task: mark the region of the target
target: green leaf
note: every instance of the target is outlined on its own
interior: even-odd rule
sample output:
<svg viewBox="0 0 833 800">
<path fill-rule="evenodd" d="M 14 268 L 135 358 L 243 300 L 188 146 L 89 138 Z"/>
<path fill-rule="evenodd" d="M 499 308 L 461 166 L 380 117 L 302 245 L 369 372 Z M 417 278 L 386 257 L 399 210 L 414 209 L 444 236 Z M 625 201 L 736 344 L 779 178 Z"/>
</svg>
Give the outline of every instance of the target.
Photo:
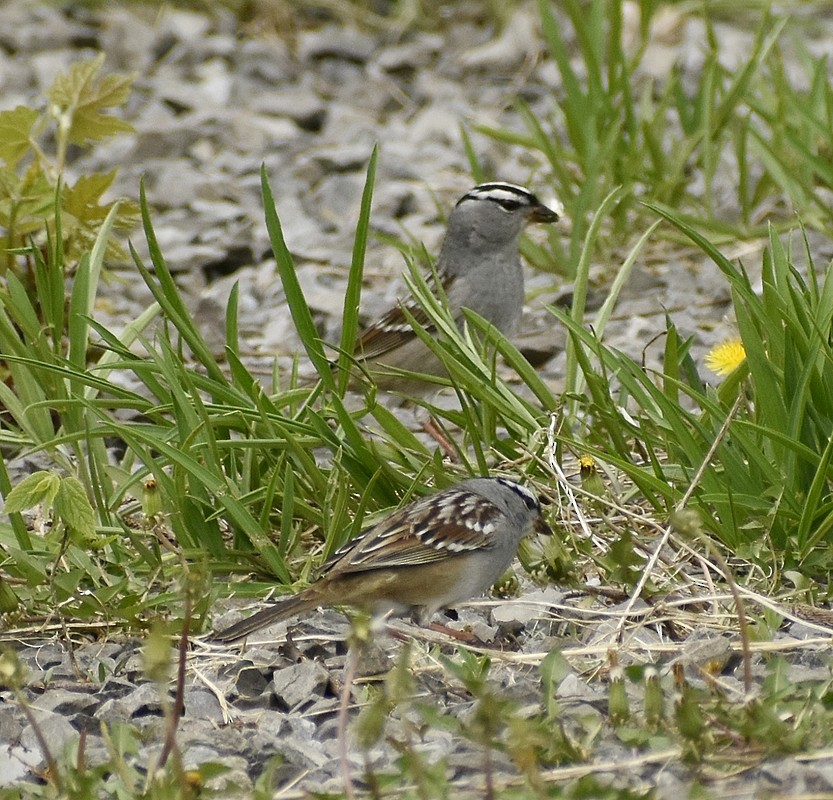
<svg viewBox="0 0 833 800">
<path fill-rule="evenodd" d="M 292 256 L 286 244 L 282 228 L 277 211 L 265 164 L 261 168 L 261 187 L 267 228 L 272 246 L 291 317 L 308 355 L 324 385 L 332 391 L 335 387 L 333 374 L 309 307 L 304 296 Z"/>
<path fill-rule="evenodd" d="M 72 65 L 67 73 L 58 76 L 48 92 L 51 113 L 57 120 L 60 129 L 66 132 L 67 142 L 82 145 L 89 141 L 101 140 L 109 136 L 134 131 L 133 126 L 113 116 L 102 114 L 101 110 L 121 105 L 127 100 L 135 75 L 114 73 L 97 80 L 98 73 L 103 65 L 105 56 L 101 53 L 93 59 Z"/>
<path fill-rule="evenodd" d="M 55 513 L 73 533 L 80 535 L 86 542 L 91 544 L 96 542 L 100 539 L 95 530 L 95 513 L 83 487 L 80 481 L 71 476 L 60 482 L 60 488 L 55 499 Z"/>
<path fill-rule="evenodd" d="M 55 199 L 55 190 L 38 164 L 31 164 L 22 177 L 10 168 L 0 169 L 0 223 L 7 227 L 14 220 L 16 232 L 21 233 L 20 217 L 26 217 L 30 225 L 29 230 L 33 231 L 42 229 L 44 217 L 48 216 Z M 22 244 L 23 240 L 22 235 L 14 241 L 18 244 Z"/>
<path fill-rule="evenodd" d="M 32 554 L 28 551 L 13 547 L 9 547 L 7 552 L 14 567 L 14 572 L 23 577 L 29 587 L 35 587 L 47 582 L 52 569 L 42 557 L 40 553 Z"/>
<path fill-rule="evenodd" d="M 61 483 L 60 479 L 56 474 L 44 471 L 38 471 L 26 477 L 11 490 L 6 499 L 4 509 L 6 513 L 18 512 L 35 507 L 40 503 L 50 508 L 58 493 Z"/>
<path fill-rule="evenodd" d="M 0 112 L 0 157 L 4 159 L 7 165 L 11 167 L 15 166 L 18 162 L 32 146 L 30 139 L 32 129 L 39 116 L 38 112 L 24 106 L 18 106 L 12 110 Z"/>
<path fill-rule="evenodd" d="M 359 312 L 362 278 L 368 237 L 370 226 L 370 214 L 378 151 L 378 146 L 374 146 L 369 161 L 366 180 L 362 196 L 360 217 L 357 223 L 350 273 L 343 308 L 343 323 L 338 361 L 339 373 L 339 391 L 343 395 L 348 383 L 353 350 L 359 325 Z"/>
<path fill-rule="evenodd" d="M 65 214 L 69 214 L 86 223 L 104 219 L 111 207 L 110 205 L 100 205 L 101 198 L 113 183 L 117 170 L 113 169 L 110 173 L 96 173 L 79 177 L 74 186 L 65 185 L 62 194 L 62 208 Z"/>
<path fill-rule="evenodd" d="M 0 575 L 0 614 L 5 614 L 16 610 L 20 605 L 20 600 L 5 580 Z"/>
</svg>

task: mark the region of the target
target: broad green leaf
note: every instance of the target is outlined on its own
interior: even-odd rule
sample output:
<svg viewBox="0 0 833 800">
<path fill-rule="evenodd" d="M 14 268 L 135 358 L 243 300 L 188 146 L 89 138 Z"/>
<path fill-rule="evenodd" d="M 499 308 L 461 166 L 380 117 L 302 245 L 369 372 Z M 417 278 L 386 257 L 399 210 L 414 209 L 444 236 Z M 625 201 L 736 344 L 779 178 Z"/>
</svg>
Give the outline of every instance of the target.
<svg viewBox="0 0 833 800">
<path fill-rule="evenodd" d="M 114 73 L 97 79 L 105 57 L 103 53 L 90 60 L 73 64 L 66 73 L 58 76 L 49 91 L 50 111 L 58 121 L 59 128 L 65 129 L 67 138 L 70 143 L 82 145 L 86 142 L 100 140 L 109 136 L 134 131 L 133 127 L 122 119 L 100 113 L 104 109 L 119 106 L 127 100 L 135 75 Z"/>
<path fill-rule="evenodd" d="M 62 194 L 62 205 L 63 211 L 86 223 L 104 219 L 110 209 L 111 205 L 101 205 L 101 198 L 110 187 L 118 171 L 114 169 L 108 173 L 97 173 L 81 176 L 73 186 L 65 185 Z"/>
<path fill-rule="evenodd" d="M 95 513 L 82 485 L 76 478 L 70 476 L 60 481 L 60 488 L 55 499 L 55 513 L 71 531 L 81 536 L 86 542 L 91 543 L 101 538 L 95 532 Z"/>
<path fill-rule="evenodd" d="M 0 112 L 0 158 L 3 158 L 8 166 L 15 166 L 24 155 L 32 146 L 30 139 L 33 126 L 39 116 L 38 112 L 24 106 L 17 106 L 16 109 Z"/>
<path fill-rule="evenodd" d="M 40 504 L 50 508 L 58 493 L 61 485 L 60 478 L 54 473 L 43 471 L 38 471 L 26 477 L 10 491 L 5 501 L 4 512 L 9 513 L 18 512 L 32 508 Z"/>
</svg>

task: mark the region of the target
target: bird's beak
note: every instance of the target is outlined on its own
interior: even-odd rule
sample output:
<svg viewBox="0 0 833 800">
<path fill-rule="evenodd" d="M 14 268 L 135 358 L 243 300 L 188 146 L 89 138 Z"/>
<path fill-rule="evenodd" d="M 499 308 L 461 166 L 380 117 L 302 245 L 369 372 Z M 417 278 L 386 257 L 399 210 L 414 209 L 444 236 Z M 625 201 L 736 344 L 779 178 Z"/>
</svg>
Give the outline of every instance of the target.
<svg viewBox="0 0 833 800">
<path fill-rule="evenodd" d="M 558 221 L 560 216 L 557 212 L 542 204 L 533 206 L 529 215 L 529 219 L 531 222 L 542 223 L 552 223 Z"/>
<path fill-rule="evenodd" d="M 541 535 L 552 536 L 553 532 L 549 525 L 545 522 L 542 516 L 539 516 L 536 520 L 533 526 L 534 532 Z"/>
</svg>

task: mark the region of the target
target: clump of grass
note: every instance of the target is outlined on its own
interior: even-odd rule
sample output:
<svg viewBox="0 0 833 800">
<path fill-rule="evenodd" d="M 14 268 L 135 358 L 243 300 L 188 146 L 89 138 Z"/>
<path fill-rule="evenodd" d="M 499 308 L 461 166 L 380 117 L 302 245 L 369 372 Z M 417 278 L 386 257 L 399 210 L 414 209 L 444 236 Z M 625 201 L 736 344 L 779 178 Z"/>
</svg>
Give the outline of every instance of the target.
<svg viewBox="0 0 833 800">
<path fill-rule="evenodd" d="M 663 366 L 656 373 L 601 343 L 595 335 L 564 311 L 552 311 L 567 329 L 588 392 L 574 399 L 571 444 L 625 472 L 659 515 L 669 514 L 686 494 L 689 503 L 699 508 L 707 528 L 735 555 L 751 559 L 770 573 L 776 585 L 782 570 L 798 568 L 821 577 L 828 571 L 831 522 L 830 461 L 831 418 L 829 368 L 833 354 L 828 334 L 833 311 L 833 269 L 815 270 L 808 249 L 809 273 L 802 277 L 773 229 L 763 260 L 763 294 L 757 295 L 746 271 L 731 264 L 714 245 L 672 214 L 656 209 L 716 261 L 731 287 L 745 361 L 716 388 L 709 385 L 689 353 L 690 344 L 668 320 Z"/>
<path fill-rule="evenodd" d="M 573 228 L 565 250 L 551 233 L 550 243 L 555 271 L 573 277 L 589 227 L 604 197 L 617 188 L 625 190 L 620 202 L 613 208 L 595 245 L 604 258 L 631 244 L 633 236 L 649 225 L 653 214 L 643 203 L 659 206 L 717 242 L 767 237 L 767 220 L 783 229 L 793 225 L 793 215 L 798 212 L 806 226 L 830 234 L 833 229 L 828 195 L 833 179 L 827 156 L 833 149 L 829 112 L 832 98 L 825 58 L 812 56 L 801 40 L 800 21 L 748 8 L 751 25 L 757 18 L 757 30 L 741 69 L 726 67 L 714 26 L 721 9 L 705 7 L 701 14 L 679 7 L 679 28 L 683 31 L 688 15 L 705 23 L 705 62 L 695 75 L 676 67 L 660 79 L 639 73 L 659 4 L 640 3 L 639 47 L 632 53 L 624 49 L 624 4 L 595 1 L 585 4 L 572 0 L 564 3 L 557 17 L 550 3 L 540 0 L 538 6 L 548 53 L 562 80 L 553 113 L 542 117 L 520 100 L 516 106 L 527 132 L 477 125 L 476 132 L 540 153 L 549 166 L 555 192 L 564 203 Z M 797 63 L 804 76 L 790 80 L 788 66 Z"/>
</svg>

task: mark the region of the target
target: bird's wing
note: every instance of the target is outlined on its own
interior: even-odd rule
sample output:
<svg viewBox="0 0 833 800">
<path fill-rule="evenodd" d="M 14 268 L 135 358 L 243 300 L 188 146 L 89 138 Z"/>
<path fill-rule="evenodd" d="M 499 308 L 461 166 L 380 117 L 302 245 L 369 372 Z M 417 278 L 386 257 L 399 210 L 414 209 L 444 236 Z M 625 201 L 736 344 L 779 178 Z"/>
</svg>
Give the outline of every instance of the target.
<svg viewBox="0 0 833 800">
<path fill-rule="evenodd" d="M 403 311 L 404 307 L 418 324 L 434 334 L 435 327 L 422 307 L 415 303 L 412 298 L 394 306 L 376 322 L 364 330 L 358 337 L 354 347 L 354 355 L 365 360 L 373 360 L 413 340 L 416 335 L 410 322 Z M 452 289 L 453 277 L 444 275 L 441 279 L 443 290 L 447 295 Z M 428 285 L 434 295 L 438 294 L 435 288 L 433 274 L 427 278 Z"/>
<path fill-rule="evenodd" d="M 411 325 L 403 312 L 401 304 L 390 309 L 383 317 L 363 331 L 359 336 L 354 347 L 354 355 L 365 360 L 371 360 L 383 355 L 412 340 L 415 334 Z M 423 309 L 413 304 L 407 304 L 408 311 L 420 325 L 426 327 L 429 331 L 433 331 L 433 327 Z"/>
<path fill-rule="evenodd" d="M 500 513 L 498 508 L 485 498 L 465 492 L 459 492 L 461 505 L 450 505 L 449 500 L 456 496 L 448 493 L 426 497 L 415 505 L 399 511 L 364 532 L 336 552 L 323 567 L 324 573 L 346 573 L 430 563 L 458 554 L 492 548 L 494 544 L 495 521 Z M 459 521 L 462 514 L 467 522 Z"/>
</svg>

